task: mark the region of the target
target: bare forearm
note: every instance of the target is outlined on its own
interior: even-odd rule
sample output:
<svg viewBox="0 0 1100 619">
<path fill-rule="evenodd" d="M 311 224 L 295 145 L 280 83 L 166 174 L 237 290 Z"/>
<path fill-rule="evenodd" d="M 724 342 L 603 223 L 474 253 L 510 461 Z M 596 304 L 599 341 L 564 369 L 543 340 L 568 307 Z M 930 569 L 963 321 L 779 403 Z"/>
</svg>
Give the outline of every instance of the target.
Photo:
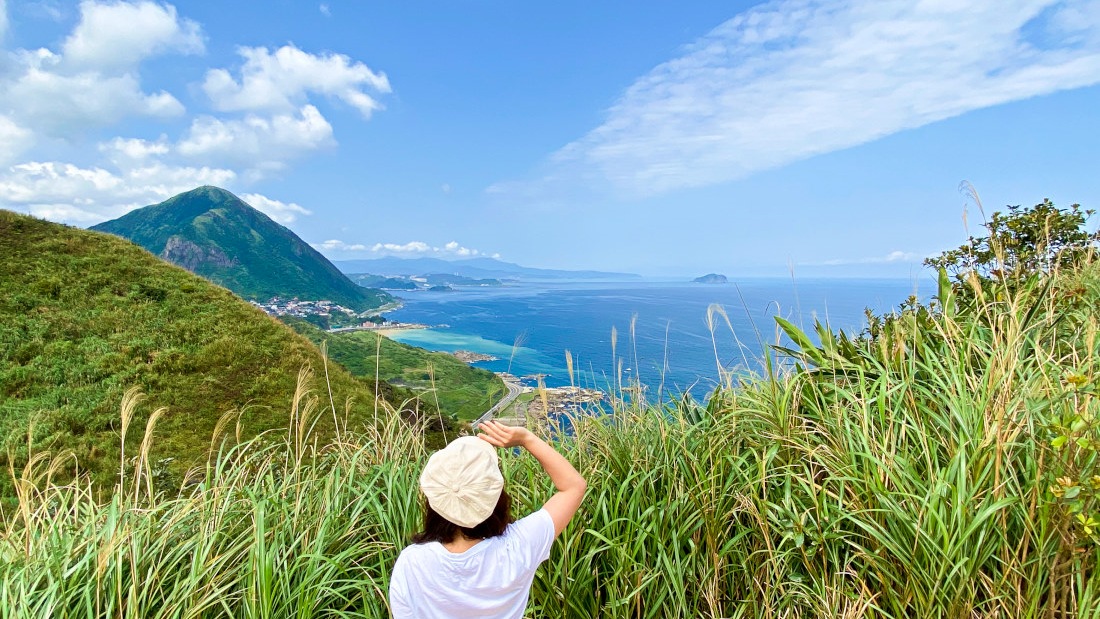
<svg viewBox="0 0 1100 619">
<path fill-rule="evenodd" d="M 531 433 L 525 440 L 523 445 L 536 459 L 550 478 L 559 492 L 578 492 L 583 494 L 587 487 L 587 482 L 565 457 L 544 441 Z"/>
<path fill-rule="evenodd" d="M 571 464 L 559 453 L 545 442 L 526 429 L 505 426 L 495 421 L 489 421 L 481 425 L 482 432 L 480 438 L 498 447 L 524 446 L 536 459 L 555 485 L 557 492 L 547 500 L 543 507 L 553 521 L 556 536 L 561 534 L 578 510 L 587 488 L 587 482 Z"/>
</svg>

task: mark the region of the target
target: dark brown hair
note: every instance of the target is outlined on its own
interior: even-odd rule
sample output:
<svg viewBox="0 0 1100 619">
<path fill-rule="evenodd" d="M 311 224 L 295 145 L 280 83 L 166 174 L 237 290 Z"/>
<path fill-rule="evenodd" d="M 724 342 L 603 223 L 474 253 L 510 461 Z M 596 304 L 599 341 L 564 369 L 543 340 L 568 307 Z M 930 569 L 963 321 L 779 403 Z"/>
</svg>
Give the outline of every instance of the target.
<svg viewBox="0 0 1100 619">
<path fill-rule="evenodd" d="M 488 518 L 474 527 L 462 527 L 449 521 L 433 510 L 426 500 L 423 501 L 424 515 L 423 530 L 412 537 L 412 543 L 419 544 L 431 542 L 449 543 L 455 540 L 459 533 L 469 539 L 485 539 L 501 535 L 514 519 L 511 514 L 511 500 L 506 490 L 502 490 L 496 506 Z"/>
</svg>

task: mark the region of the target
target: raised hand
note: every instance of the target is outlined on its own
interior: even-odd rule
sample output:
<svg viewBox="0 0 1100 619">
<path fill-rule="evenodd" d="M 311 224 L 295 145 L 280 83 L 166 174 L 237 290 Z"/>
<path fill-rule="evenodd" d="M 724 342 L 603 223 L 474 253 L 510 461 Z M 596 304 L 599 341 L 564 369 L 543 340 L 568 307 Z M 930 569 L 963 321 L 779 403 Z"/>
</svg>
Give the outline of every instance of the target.
<svg viewBox="0 0 1100 619">
<path fill-rule="evenodd" d="M 503 448 L 509 447 L 524 446 L 533 435 L 530 431 L 522 427 L 515 427 L 502 424 L 496 421 L 490 421 L 482 423 L 478 427 L 483 432 L 477 436 L 495 446 Z"/>
<path fill-rule="evenodd" d="M 509 447 L 522 446 L 538 461 L 558 490 L 543 506 L 554 522 L 555 535 L 560 534 L 577 511 L 586 491 L 587 483 L 570 462 L 548 444 L 525 428 L 507 426 L 491 420 L 479 426 L 482 431 L 480 438 L 497 447 Z"/>
</svg>

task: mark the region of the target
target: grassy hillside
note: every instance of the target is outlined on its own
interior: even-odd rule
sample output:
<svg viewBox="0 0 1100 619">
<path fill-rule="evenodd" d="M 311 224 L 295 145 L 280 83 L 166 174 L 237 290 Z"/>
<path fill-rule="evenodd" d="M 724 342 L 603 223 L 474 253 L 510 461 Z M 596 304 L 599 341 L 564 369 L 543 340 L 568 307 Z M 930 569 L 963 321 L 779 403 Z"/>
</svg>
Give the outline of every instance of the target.
<svg viewBox="0 0 1100 619">
<path fill-rule="evenodd" d="M 299 369 L 306 365 L 323 375 L 321 354 L 311 343 L 226 290 L 160 260 L 134 244 L 111 235 L 84 231 L 0 210 L 0 410 L 0 468 L 20 467 L 28 455 L 27 436 L 30 427 L 31 451 L 72 449 L 80 466 L 92 472 L 100 482 L 113 483 L 117 469 L 120 401 L 127 388 L 136 387 L 148 395 L 129 434 L 131 442 L 140 440 L 146 416 L 157 407 L 168 407 L 168 413 L 157 423 L 157 457 L 176 457 L 182 464 L 202 457 L 217 418 L 231 409 L 244 410 L 240 420 L 245 435 L 286 425 Z M 351 425 L 360 425 L 373 417 L 372 389 L 339 367 L 329 367 L 334 391 L 353 400 Z"/>
<path fill-rule="evenodd" d="M 808 618 L 1000 618 L 1095 617 L 1100 606 L 1100 501 L 1098 497 L 1100 427 L 1096 377 L 1100 375 L 1100 274 L 1094 269 L 983 298 L 969 309 L 947 297 L 940 310 L 906 310 L 873 337 L 854 340 L 827 336 L 819 347 L 793 330 L 795 366 L 731 380 L 704 405 L 684 402 L 648 409 L 620 408 L 610 417 L 581 419 L 562 448 L 590 483 L 586 499 L 535 578 L 526 617 L 660 619 L 669 617 Z M 417 438 L 392 426 L 383 434 L 356 438 L 299 461 L 294 450 L 252 445 L 222 462 L 223 471 L 180 497 L 147 502 L 139 488 L 99 507 L 72 487 L 53 486 L 31 499 L 0 528 L 0 605 L 4 617 L 72 616 L 141 618 L 159 616 L 388 617 L 385 594 L 394 559 L 421 522 L 416 482 L 427 455 Z M 549 484 L 533 458 L 504 451 L 501 458 L 516 514 L 536 510 L 550 493 Z"/>
<path fill-rule="evenodd" d="M 438 398 L 439 409 L 462 420 L 473 420 L 490 408 L 506 391 L 503 381 L 491 372 L 471 366 L 446 353 L 433 352 L 394 341 L 371 332 L 362 331 L 354 332 L 327 333 L 300 319 L 286 317 L 287 324 L 316 344 L 326 341 L 329 356 L 357 376 L 374 379 L 376 371 L 381 379 L 395 385 L 408 387 L 423 394 L 422 398 L 431 404 Z"/>
<path fill-rule="evenodd" d="M 276 296 L 287 298 L 298 297 L 304 300 L 330 300 L 359 311 L 376 308 L 394 299 L 388 293 L 356 285 L 319 253 L 289 230 L 247 204 L 228 191 L 215 187 L 205 186 L 175 196 L 161 203 L 132 211 L 117 219 L 97 225 L 93 229 L 118 235 L 131 240 L 157 255 L 221 285 L 247 299 L 264 301 Z"/>
</svg>

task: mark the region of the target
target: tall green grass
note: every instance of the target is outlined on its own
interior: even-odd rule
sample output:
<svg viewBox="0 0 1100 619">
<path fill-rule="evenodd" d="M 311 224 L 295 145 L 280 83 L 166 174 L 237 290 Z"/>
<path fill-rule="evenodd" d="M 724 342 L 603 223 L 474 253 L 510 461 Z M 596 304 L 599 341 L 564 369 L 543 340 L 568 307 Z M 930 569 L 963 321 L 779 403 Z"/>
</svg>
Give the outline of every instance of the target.
<svg viewBox="0 0 1100 619">
<path fill-rule="evenodd" d="M 1099 365 L 1096 276 L 1086 274 L 1019 290 L 977 294 L 968 310 L 959 312 L 948 291 L 938 313 L 901 313 L 873 339 L 850 339 L 823 332 L 819 344 L 787 325 L 791 357 L 769 357 L 760 376 L 730 375 L 705 405 L 683 400 L 656 407 L 621 403 L 611 415 L 573 420 L 574 434 L 559 445 L 590 482 L 586 500 L 535 579 L 529 613 L 533 617 L 1100 617 L 1100 545 L 1089 519 L 1100 519 L 1096 383 Z M 241 444 L 215 439 L 226 447 L 175 496 L 151 496 L 141 460 L 107 505 L 96 504 L 85 486 L 51 484 L 51 472 L 68 465 L 64 458 L 38 458 L 17 475 L 19 510 L 5 514 L 0 547 L 0 617 L 385 617 L 388 572 L 419 520 L 416 479 L 427 455 L 420 439 L 394 415 L 372 432 L 319 445 L 308 432 L 312 417 L 333 414 L 300 383 L 292 432 Z M 552 491 L 534 459 L 507 453 L 502 461 L 518 513 L 536 509 Z"/>
<path fill-rule="evenodd" d="M 163 405 L 172 410 L 159 421 L 160 433 L 151 457 L 157 460 L 174 459 L 160 477 L 177 479 L 184 469 L 205 459 L 205 448 L 218 416 L 230 409 L 241 410 L 242 433 L 249 436 L 286 425 L 288 400 L 295 390 L 295 374 L 305 364 L 320 370 L 324 360 L 318 348 L 226 290 L 154 256 L 130 242 L 111 235 L 73 228 L 0 209 L 0 380 L 0 471 L 23 467 L 34 452 L 69 449 L 107 495 L 115 481 L 118 458 L 118 405 L 127 388 L 140 385 L 154 405 L 136 411 L 142 424 L 147 413 Z M 349 421 L 362 426 L 372 422 L 375 392 L 399 407 L 405 395 L 331 365 L 329 380 L 341 397 L 354 400 Z M 7 475 L 0 474 L 0 503 L 9 508 L 12 491 Z M 140 440 L 140 430 L 130 434 Z M 125 445 L 134 452 L 138 444 Z"/>
</svg>

